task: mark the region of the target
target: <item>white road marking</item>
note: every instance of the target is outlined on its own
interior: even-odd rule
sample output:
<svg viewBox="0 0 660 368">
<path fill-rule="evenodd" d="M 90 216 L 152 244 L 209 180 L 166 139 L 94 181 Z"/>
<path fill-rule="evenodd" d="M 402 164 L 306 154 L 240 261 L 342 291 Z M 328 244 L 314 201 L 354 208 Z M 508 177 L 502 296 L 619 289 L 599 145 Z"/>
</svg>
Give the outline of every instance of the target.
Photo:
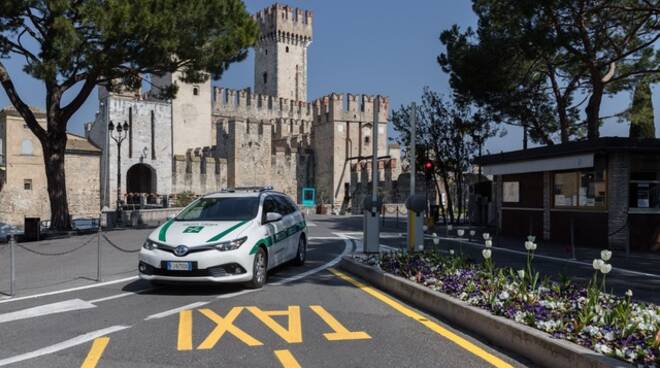
<svg viewBox="0 0 660 368">
<path fill-rule="evenodd" d="M 318 226 L 316 224 L 311 222 L 307 222 L 306 225 L 309 227 L 314 227 Z"/>
<path fill-rule="evenodd" d="M 335 236 L 337 237 L 309 237 L 308 239 L 309 241 L 316 240 L 341 240 L 346 239 L 341 237 Z"/>
<path fill-rule="evenodd" d="M 216 299 L 226 299 L 242 295 L 257 291 L 257 289 L 248 289 L 240 291 L 237 292 L 220 295 L 216 296 Z"/>
<path fill-rule="evenodd" d="M 78 299 L 71 299 L 63 301 L 39 306 L 2 314 L 0 314 L 0 323 L 15 321 L 25 319 L 72 311 L 96 308 L 95 304 Z"/>
<path fill-rule="evenodd" d="M 208 300 L 203 302 L 198 302 L 175 308 L 162 312 L 148 316 L 144 320 L 160 319 L 168 316 L 176 314 L 184 310 L 194 309 L 205 305 L 210 303 Z"/>
<path fill-rule="evenodd" d="M 26 296 L 22 297 L 12 298 L 4 300 L 0 300 L 0 304 L 19 301 L 22 300 L 26 300 L 65 293 L 82 290 L 100 287 L 115 284 L 129 281 L 134 280 L 138 278 L 138 276 L 134 276 L 130 277 L 116 280 L 77 287 L 73 288 L 54 291 L 45 293 Z"/>
<path fill-rule="evenodd" d="M 122 293 L 101 298 L 89 301 L 89 303 L 97 303 L 112 300 L 129 296 L 135 295 L 152 290 L 154 289 L 152 288 L 145 288 L 147 289 L 142 289 L 137 291 L 131 292 Z"/>
<path fill-rule="evenodd" d="M 118 325 L 107 328 L 87 333 L 65 341 L 46 347 L 30 352 L 18 355 L 0 360 L 0 367 L 16 363 L 61 351 L 93 340 L 99 337 L 105 336 L 110 334 L 116 332 L 130 328 L 131 326 Z"/>
</svg>

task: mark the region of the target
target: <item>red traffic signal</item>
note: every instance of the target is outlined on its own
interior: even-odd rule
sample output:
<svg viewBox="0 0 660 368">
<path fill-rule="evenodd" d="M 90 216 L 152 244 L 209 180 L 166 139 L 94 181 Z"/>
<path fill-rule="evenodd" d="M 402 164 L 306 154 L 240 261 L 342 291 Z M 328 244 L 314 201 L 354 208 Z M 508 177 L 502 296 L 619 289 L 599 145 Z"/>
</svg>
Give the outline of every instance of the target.
<svg viewBox="0 0 660 368">
<path fill-rule="evenodd" d="M 430 161 L 426 161 L 424 164 L 424 170 L 428 172 L 431 172 L 433 169 L 433 163 Z"/>
</svg>

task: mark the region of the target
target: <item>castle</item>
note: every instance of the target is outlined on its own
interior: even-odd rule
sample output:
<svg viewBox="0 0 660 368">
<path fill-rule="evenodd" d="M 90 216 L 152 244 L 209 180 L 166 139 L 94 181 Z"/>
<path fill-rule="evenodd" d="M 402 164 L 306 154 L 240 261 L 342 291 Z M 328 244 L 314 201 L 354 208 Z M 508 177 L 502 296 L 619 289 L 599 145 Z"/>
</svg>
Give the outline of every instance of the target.
<svg viewBox="0 0 660 368">
<path fill-rule="evenodd" d="M 302 187 L 316 187 L 318 202 L 340 209 L 349 207 L 351 194 L 351 172 L 371 159 L 373 123 L 377 121 L 379 166 L 390 180 L 400 173 L 398 147 L 389 145 L 387 128 L 389 98 L 381 96 L 332 93 L 309 102 L 307 98 L 307 70 L 308 50 L 313 38 L 313 15 L 311 11 L 276 4 L 254 14 L 254 18 L 260 27 L 261 35 L 255 47 L 254 89 L 235 90 L 213 87 L 210 82 L 192 84 L 181 81 L 179 72 L 152 77 L 153 90 L 145 93 L 126 90 L 112 93 L 100 86 L 99 111 L 94 122 L 86 126 L 87 137 L 102 150 L 100 181 L 102 206 L 113 207 L 116 203 L 117 173 L 121 174 L 120 193 L 145 193 L 174 194 L 188 191 L 198 194 L 216 191 L 221 188 L 270 185 L 300 201 Z M 129 125 L 129 130 L 120 151 L 109 133 L 108 123 Z M 176 99 L 160 100 L 158 91 L 173 84 L 179 86 Z M 120 154 L 122 167 L 117 167 Z"/>
</svg>

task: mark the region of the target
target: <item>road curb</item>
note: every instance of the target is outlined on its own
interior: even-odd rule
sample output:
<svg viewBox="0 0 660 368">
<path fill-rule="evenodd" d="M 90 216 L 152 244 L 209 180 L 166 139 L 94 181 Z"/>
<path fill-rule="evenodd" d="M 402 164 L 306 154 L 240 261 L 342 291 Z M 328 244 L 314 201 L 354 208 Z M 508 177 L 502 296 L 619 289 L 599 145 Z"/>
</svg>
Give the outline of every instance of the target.
<svg viewBox="0 0 660 368">
<path fill-rule="evenodd" d="M 488 312 L 442 293 L 437 292 L 409 280 L 388 274 L 377 268 L 358 263 L 349 256 L 344 256 L 338 267 L 367 281 L 378 288 L 392 294 L 402 300 L 451 322 L 454 326 L 466 329 L 486 339 L 490 343 L 520 355 L 543 367 L 599 368 L 622 367 L 633 367 L 627 363 L 603 355 L 573 343 L 553 338 L 548 334 L 502 317 L 493 315 Z"/>
</svg>

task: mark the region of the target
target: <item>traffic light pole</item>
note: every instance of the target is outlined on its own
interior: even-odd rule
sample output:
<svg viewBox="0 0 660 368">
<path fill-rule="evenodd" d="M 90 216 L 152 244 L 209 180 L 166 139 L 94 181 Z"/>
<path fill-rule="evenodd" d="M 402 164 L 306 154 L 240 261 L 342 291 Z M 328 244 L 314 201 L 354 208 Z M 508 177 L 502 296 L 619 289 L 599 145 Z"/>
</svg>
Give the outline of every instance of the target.
<svg viewBox="0 0 660 368">
<path fill-rule="evenodd" d="M 408 215 L 407 238 L 407 248 L 409 253 L 419 250 L 423 250 L 424 239 L 423 226 L 423 219 L 424 205 L 418 209 L 418 201 L 414 200 L 416 197 L 416 104 L 412 103 L 409 117 L 410 125 L 410 145 L 409 149 L 410 155 L 410 196 L 407 201 Z"/>
<path fill-rule="evenodd" d="M 363 238 L 363 249 L 365 253 L 379 253 L 379 247 L 380 224 L 379 220 L 378 185 L 379 172 L 378 171 L 378 144 L 379 126 L 380 96 L 377 96 L 374 108 L 374 113 L 372 135 L 372 189 L 371 198 L 363 204 L 364 217 L 363 226 L 364 231 Z"/>
</svg>

